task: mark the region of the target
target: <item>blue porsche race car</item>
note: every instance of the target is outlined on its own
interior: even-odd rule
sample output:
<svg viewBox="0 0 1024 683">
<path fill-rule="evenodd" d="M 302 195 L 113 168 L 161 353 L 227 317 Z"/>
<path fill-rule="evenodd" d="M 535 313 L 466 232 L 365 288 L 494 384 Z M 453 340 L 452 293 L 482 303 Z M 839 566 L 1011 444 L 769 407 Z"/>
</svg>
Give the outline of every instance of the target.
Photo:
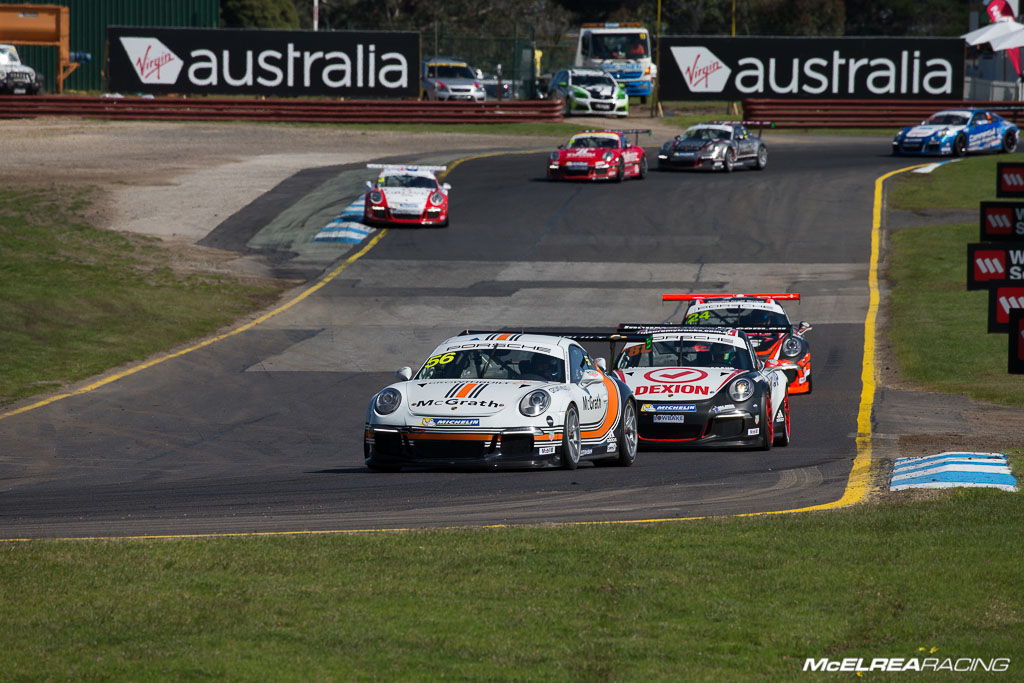
<svg viewBox="0 0 1024 683">
<path fill-rule="evenodd" d="M 950 156 L 963 156 L 968 153 L 981 152 L 1012 152 L 1016 150 L 1018 139 L 1018 127 L 993 112 L 981 109 L 941 110 L 918 125 L 901 129 L 892 141 L 892 154 L 902 154 Z"/>
</svg>

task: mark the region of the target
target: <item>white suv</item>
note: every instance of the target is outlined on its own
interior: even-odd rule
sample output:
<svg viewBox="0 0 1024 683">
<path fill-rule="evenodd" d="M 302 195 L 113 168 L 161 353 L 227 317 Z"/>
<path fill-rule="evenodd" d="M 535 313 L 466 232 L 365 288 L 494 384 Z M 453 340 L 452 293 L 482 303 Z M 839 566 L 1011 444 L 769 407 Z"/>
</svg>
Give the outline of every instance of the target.
<svg viewBox="0 0 1024 683">
<path fill-rule="evenodd" d="M 16 49 L 12 44 L 0 44 L 0 94 L 38 94 L 42 87 L 41 79 L 32 68 L 22 64 Z"/>
</svg>

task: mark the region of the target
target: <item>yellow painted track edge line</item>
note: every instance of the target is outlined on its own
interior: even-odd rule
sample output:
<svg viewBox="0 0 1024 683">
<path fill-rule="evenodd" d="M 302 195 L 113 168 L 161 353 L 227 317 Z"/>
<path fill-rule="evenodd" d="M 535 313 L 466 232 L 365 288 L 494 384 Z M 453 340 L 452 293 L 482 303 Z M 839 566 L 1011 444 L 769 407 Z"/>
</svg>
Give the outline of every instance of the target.
<svg viewBox="0 0 1024 683">
<path fill-rule="evenodd" d="M 876 390 L 875 342 L 880 294 L 878 283 L 878 269 L 880 257 L 882 213 L 885 181 L 893 176 L 920 168 L 928 164 L 917 164 L 889 172 L 875 179 L 868 279 L 869 301 L 865 322 L 864 343 L 861 378 L 862 386 L 857 422 L 856 453 L 843 495 L 835 501 L 806 507 L 718 516 L 714 515 L 641 519 L 637 520 L 604 520 L 544 523 L 549 527 L 635 525 L 786 514 L 833 509 L 850 506 L 863 501 L 870 489 L 872 451 L 872 430 L 871 421 Z M 451 526 L 408 528 L 373 528 L 357 530 L 309 530 L 258 532 L 235 532 L 97 537 L 34 538 L 6 538 L 0 542 L 26 542 L 35 540 L 58 541 L 98 541 L 194 539 L 299 535 L 340 535 L 421 531 L 463 530 L 476 528 L 491 529 L 518 528 L 536 526 L 529 524 L 491 524 L 478 526 Z M 387 230 L 383 230 L 373 240 L 311 288 L 285 306 L 289 307 L 321 287 L 374 246 Z M 498 152 L 462 158 L 450 165 L 445 175 L 463 161 L 502 155 Z M 247 329 L 286 309 L 282 306 L 243 327 Z M 240 332 L 242 327 L 220 337 L 224 337 Z M 154 364 L 173 356 L 168 356 L 154 360 Z M 219 340 L 215 338 L 206 341 L 203 345 Z M 187 349 L 177 353 L 182 355 L 193 349 Z M 530 150 L 513 154 L 535 153 Z"/>
</svg>

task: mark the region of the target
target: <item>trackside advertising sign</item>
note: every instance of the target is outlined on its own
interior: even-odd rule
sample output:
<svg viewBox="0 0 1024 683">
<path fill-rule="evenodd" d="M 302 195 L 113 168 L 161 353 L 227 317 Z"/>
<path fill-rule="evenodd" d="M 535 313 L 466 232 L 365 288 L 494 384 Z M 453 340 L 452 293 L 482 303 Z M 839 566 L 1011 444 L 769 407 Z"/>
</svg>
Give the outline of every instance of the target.
<svg viewBox="0 0 1024 683">
<path fill-rule="evenodd" d="M 963 41 L 957 38 L 770 37 L 664 36 L 660 39 L 659 70 L 661 99 L 715 100 L 753 98 L 871 98 L 958 99 L 963 96 Z"/>
<path fill-rule="evenodd" d="M 1012 374 L 1024 374 L 1024 310 L 1015 310 L 1011 312 L 1009 320 L 1009 345 L 1008 372 Z"/>
<path fill-rule="evenodd" d="M 1012 162 L 997 163 L 997 187 L 996 196 L 1002 198 L 1024 198 L 1024 164 Z"/>
<path fill-rule="evenodd" d="M 1009 287 L 993 287 L 989 289 L 988 333 L 1006 333 L 1009 329 L 1010 315 L 1013 310 L 1024 309 L 1024 286 L 1013 286 Z"/>
<path fill-rule="evenodd" d="M 1007 241 L 1024 240 L 1024 203 L 992 201 L 981 201 L 980 206 L 980 241 Z"/>
<path fill-rule="evenodd" d="M 967 290 L 987 289 L 994 286 L 1009 285 L 1024 285 L 1024 242 L 1008 242 L 1004 243 L 972 243 L 967 245 L 968 252 L 967 275 Z"/>
<path fill-rule="evenodd" d="M 414 32 L 296 31 L 229 29 L 194 29 L 109 27 L 107 32 L 109 56 L 109 88 L 121 92 L 289 96 L 321 95 L 357 98 L 401 98 L 418 96 L 419 34 Z"/>
</svg>

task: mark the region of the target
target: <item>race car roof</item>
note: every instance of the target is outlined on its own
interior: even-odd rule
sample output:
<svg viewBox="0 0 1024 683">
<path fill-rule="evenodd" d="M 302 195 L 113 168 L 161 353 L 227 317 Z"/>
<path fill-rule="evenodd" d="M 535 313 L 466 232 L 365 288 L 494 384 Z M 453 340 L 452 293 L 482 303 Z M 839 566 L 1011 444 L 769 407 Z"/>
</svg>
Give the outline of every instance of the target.
<svg viewBox="0 0 1024 683">
<path fill-rule="evenodd" d="M 951 109 L 949 110 L 943 110 L 935 113 L 928 117 L 929 118 L 940 115 L 961 115 L 970 118 L 975 113 L 985 111 L 978 109 L 974 110 L 968 109 Z"/>
</svg>

